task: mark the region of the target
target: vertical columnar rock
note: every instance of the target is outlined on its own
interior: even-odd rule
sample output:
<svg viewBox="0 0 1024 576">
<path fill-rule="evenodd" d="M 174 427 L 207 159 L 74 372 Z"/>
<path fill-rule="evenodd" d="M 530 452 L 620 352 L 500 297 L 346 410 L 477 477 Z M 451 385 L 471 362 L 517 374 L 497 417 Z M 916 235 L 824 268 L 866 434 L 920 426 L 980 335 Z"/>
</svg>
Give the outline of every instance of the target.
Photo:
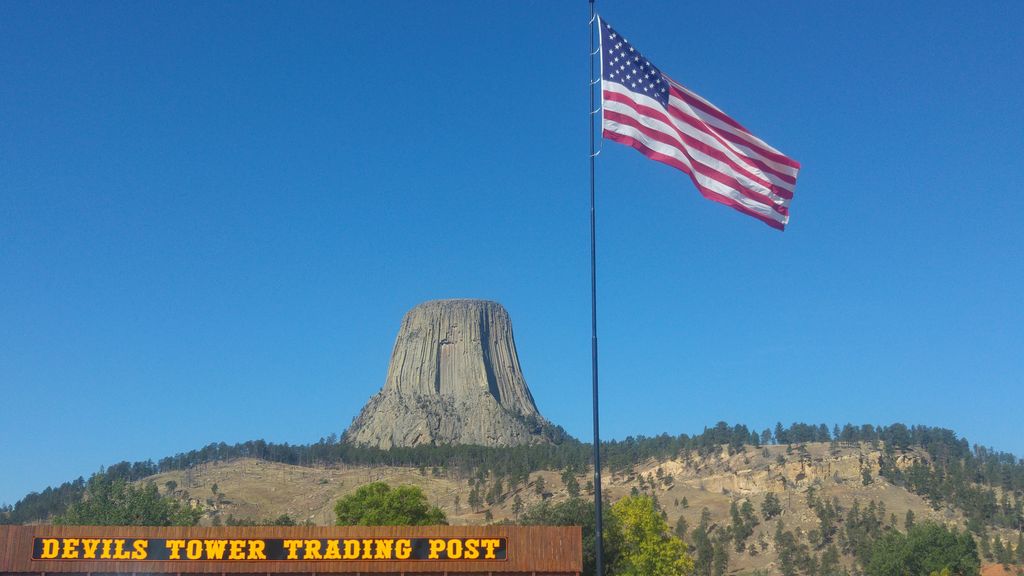
<svg viewBox="0 0 1024 576">
<path fill-rule="evenodd" d="M 440 300 L 420 304 L 406 314 L 397 337 L 384 386 L 367 404 L 344 435 L 344 442 L 379 447 L 455 444 L 502 446 L 547 442 L 561 432 L 547 423 L 539 413 L 521 372 L 508 314 L 499 303 L 480 300 Z"/>
</svg>

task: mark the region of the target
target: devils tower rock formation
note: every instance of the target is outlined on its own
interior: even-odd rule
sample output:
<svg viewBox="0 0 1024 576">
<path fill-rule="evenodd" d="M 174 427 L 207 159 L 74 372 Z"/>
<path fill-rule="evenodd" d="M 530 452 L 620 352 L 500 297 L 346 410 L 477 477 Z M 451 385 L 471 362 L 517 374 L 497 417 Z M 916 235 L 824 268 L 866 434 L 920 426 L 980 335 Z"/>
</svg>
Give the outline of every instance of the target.
<svg viewBox="0 0 1024 576">
<path fill-rule="evenodd" d="M 366 405 L 343 436 L 345 442 L 382 448 L 453 444 L 473 444 L 491 446 L 508 446 L 557 440 L 564 432 L 550 424 L 540 415 L 521 372 L 508 313 L 499 303 L 480 300 L 438 300 L 420 304 L 406 314 L 396 340 L 384 386 Z"/>
</svg>

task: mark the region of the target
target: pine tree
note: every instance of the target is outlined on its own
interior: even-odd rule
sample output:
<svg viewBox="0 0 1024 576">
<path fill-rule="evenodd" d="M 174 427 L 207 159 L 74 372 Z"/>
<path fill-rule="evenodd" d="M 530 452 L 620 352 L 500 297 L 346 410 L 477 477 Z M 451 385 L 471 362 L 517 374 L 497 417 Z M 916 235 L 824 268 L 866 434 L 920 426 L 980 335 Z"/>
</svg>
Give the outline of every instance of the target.
<svg viewBox="0 0 1024 576">
<path fill-rule="evenodd" d="M 766 494 L 761 506 L 761 513 L 765 520 L 769 520 L 780 514 L 782 510 L 781 504 L 777 496 L 774 493 L 770 492 Z"/>
<path fill-rule="evenodd" d="M 680 515 L 677 521 L 675 526 L 674 533 L 681 539 L 685 540 L 687 536 L 688 532 L 688 523 L 684 516 Z"/>
<path fill-rule="evenodd" d="M 475 511 L 477 511 L 483 506 L 483 501 L 476 486 L 470 492 L 467 502 L 470 507 Z"/>
</svg>

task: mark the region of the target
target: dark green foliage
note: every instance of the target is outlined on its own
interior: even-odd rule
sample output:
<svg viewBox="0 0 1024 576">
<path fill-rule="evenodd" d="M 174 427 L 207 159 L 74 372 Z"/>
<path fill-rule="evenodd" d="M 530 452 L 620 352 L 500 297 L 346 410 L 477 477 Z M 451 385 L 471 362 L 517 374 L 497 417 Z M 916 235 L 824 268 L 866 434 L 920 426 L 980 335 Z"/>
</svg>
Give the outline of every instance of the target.
<svg viewBox="0 0 1024 576">
<path fill-rule="evenodd" d="M 989 561 L 993 561 L 994 557 L 992 553 L 991 548 L 987 534 L 981 534 L 979 538 L 980 544 L 980 553 L 982 558 Z"/>
<path fill-rule="evenodd" d="M 676 523 L 674 530 L 675 535 L 681 539 L 685 540 L 688 534 L 688 523 L 684 516 L 680 515 Z"/>
<path fill-rule="evenodd" d="M 595 516 L 594 503 L 579 498 L 575 498 L 555 504 L 545 501 L 538 505 L 530 508 L 520 519 L 519 523 L 525 525 L 581 526 L 583 535 L 583 574 L 593 575 L 596 569 L 595 536 Z M 611 576 L 613 566 L 617 563 L 620 552 L 619 544 L 622 540 L 621 528 L 610 510 L 610 506 L 605 502 L 602 507 L 603 555 L 602 570 L 605 576 Z"/>
<path fill-rule="evenodd" d="M 867 443 L 886 447 L 880 463 L 882 477 L 925 497 L 936 510 L 946 505 L 963 510 L 976 534 L 988 526 L 1024 530 L 1024 462 L 1012 455 L 974 446 L 947 429 L 895 424 L 888 426 L 848 425 L 828 431 L 828 426 L 798 423 L 786 427 L 778 423 L 773 434 L 767 430 L 759 435 L 759 443 L 798 445 L 807 442 Z M 221 442 L 154 462 L 121 462 L 97 473 L 113 481 L 120 479 L 132 482 L 160 472 L 186 469 L 200 464 L 247 457 L 304 466 L 341 463 L 357 466 L 388 465 L 443 469 L 453 476 L 464 478 L 475 474 L 508 479 L 509 484 L 523 482 L 537 470 L 586 470 L 591 463 L 592 447 L 566 436 L 563 432 L 551 435 L 556 444 L 499 448 L 476 446 L 426 446 L 383 450 L 340 443 L 335 435 L 308 445 L 275 444 L 260 440 L 230 445 Z M 640 462 L 684 456 L 692 452 L 707 454 L 719 451 L 724 444 L 733 453 L 758 444 L 748 427 L 721 422 L 697 435 L 633 437 L 601 444 L 602 460 L 611 472 L 625 472 Z M 85 480 L 80 479 L 30 494 L 12 506 L 0 510 L 0 523 L 23 523 L 45 521 L 64 512 L 72 504 L 81 500 L 85 490 Z M 918 463 L 903 472 L 894 465 L 898 452 L 917 446 L 929 452 L 931 463 Z M 660 481 L 666 485 L 672 482 L 666 475 Z M 774 515 L 761 510 L 766 520 Z"/>
<path fill-rule="evenodd" d="M 300 524 L 286 513 L 274 519 L 256 520 L 248 518 L 236 519 L 233 515 L 229 515 L 223 523 L 228 526 L 295 526 Z M 307 520 L 303 525 L 312 526 L 312 522 Z"/>
<path fill-rule="evenodd" d="M 993 554 L 996 562 L 1004 565 L 1008 565 L 1013 562 L 1013 550 L 1009 543 L 1004 545 L 1000 536 L 996 534 L 993 545 Z"/>
<path fill-rule="evenodd" d="M 124 479 L 111 480 L 105 476 L 98 475 L 91 478 L 86 488 L 87 497 L 71 505 L 65 513 L 55 518 L 55 524 L 80 525 L 98 525 L 119 526 L 124 525 L 147 526 L 191 526 L 197 524 L 202 512 L 198 509 L 193 509 L 183 506 L 179 501 L 160 495 L 156 485 L 152 482 L 139 486 L 127 483 Z"/>
<path fill-rule="evenodd" d="M 484 499 L 487 504 L 490 505 L 503 501 L 504 497 L 503 483 L 499 477 L 491 486 L 487 491 Z"/>
<path fill-rule="evenodd" d="M 834 544 L 829 546 L 823 553 L 821 557 L 817 573 L 821 576 L 839 576 L 846 573 L 840 563 L 840 555 L 837 548 Z"/>
<path fill-rule="evenodd" d="M 724 576 L 728 567 L 729 557 L 729 540 L 727 537 L 718 539 L 713 543 L 712 558 L 712 576 Z"/>
<path fill-rule="evenodd" d="M 762 515 L 766 521 L 778 516 L 782 511 L 782 506 L 777 496 L 771 492 L 767 492 L 761 506 L 761 511 Z"/>
<path fill-rule="evenodd" d="M 536 479 L 534 489 L 537 495 L 543 496 L 546 490 L 545 480 L 543 476 L 539 475 Z"/>
<path fill-rule="evenodd" d="M 759 521 L 754 513 L 752 504 L 748 501 L 744 501 L 743 505 L 738 507 L 735 501 L 733 501 L 730 508 L 731 523 L 730 528 L 731 534 L 736 552 L 743 552 L 746 547 L 746 541 L 753 533 L 754 528 L 759 524 Z"/>
<path fill-rule="evenodd" d="M 448 524 L 445 515 L 438 507 L 429 504 L 421 490 L 414 486 L 399 486 L 393 489 L 384 482 L 375 482 L 361 487 L 354 493 L 339 500 L 335 506 L 336 524 L 346 526 L 410 526 Z"/>
<path fill-rule="evenodd" d="M 906 535 L 894 530 L 885 532 L 872 547 L 869 560 L 865 566 L 865 572 L 873 576 L 927 576 L 933 572 L 940 572 L 947 568 L 952 576 L 976 576 L 980 569 L 980 562 L 973 538 L 967 532 L 961 533 L 931 522 L 926 522 L 913 526 Z"/>
<path fill-rule="evenodd" d="M 814 498 L 810 506 L 817 516 L 819 520 L 819 525 L 817 530 L 818 542 L 811 543 L 818 549 L 823 548 L 833 542 L 838 530 L 838 524 L 842 511 L 837 499 L 833 498 L 832 502 L 827 502 L 822 499 Z"/>
<path fill-rule="evenodd" d="M 709 528 L 711 515 L 708 509 L 704 508 L 702 511 L 700 522 L 694 529 L 691 536 L 693 543 L 693 551 L 695 566 L 694 576 L 711 576 L 713 568 L 714 545 L 708 532 Z"/>
<path fill-rule="evenodd" d="M 869 561 L 874 543 L 880 536 L 882 532 L 882 522 L 876 503 L 872 500 L 863 511 L 858 501 L 854 500 L 844 522 L 844 531 L 842 535 L 843 547 L 843 552 L 851 554 L 862 566 Z"/>
<path fill-rule="evenodd" d="M 566 468 L 562 473 L 561 477 L 563 484 L 571 498 L 577 498 L 580 493 L 580 487 L 578 482 L 575 477 L 575 474 L 572 468 Z"/>
<path fill-rule="evenodd" d="M 523 511 L 524 505 L 522 500 L 519 494 L 516 494 L 513 501 L 512 511 L 518 520 L 519 514 Z"/>
<path fill-rule="evenodd" d="M 480 495 L 479 490 L 475 487 L 470 491 L 467 502 L 471 508 L 475 511 L 479 510 L 483 506 L 484 502 Z"/>
<path fill-rule="evenodd" d="M 811 574 L 817 572 L 817 560 L 810 554 L 807 544 L 800 543 L 794 532 L 786 530 L 783 521 L 779 520 L 776 525 L 774 539 L 777 555 L 777 561 L 779 570 L 783 576 L 795 576 L 799 574 Z"/>
</svg>

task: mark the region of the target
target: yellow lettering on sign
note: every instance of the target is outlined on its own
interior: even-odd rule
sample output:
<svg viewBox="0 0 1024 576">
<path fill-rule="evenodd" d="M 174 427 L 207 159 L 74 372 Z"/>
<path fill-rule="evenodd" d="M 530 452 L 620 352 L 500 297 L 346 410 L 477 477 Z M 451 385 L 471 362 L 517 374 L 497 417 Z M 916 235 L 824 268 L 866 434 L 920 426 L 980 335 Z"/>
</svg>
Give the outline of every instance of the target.
<svg viewBox="0 0 1024 576">
<path fill-rule="evenodd" d="M 448 559 L 461 559 L 463 550 L 463 545 L 461 540 L 457 539 L 450 539 L 447 544 L 447 555 Z"/>
<path fill-rule="evenodd" d="M 464 544 L 465 548 L 464 549 L 463 558 L 466 559 L 471 560 L 479 558 L 479 539 L 467 539 Z"/>
<path fill-rule="evenodd" d="M 60 549 L 60 542 L 56 539 L 49 538 L 47 539 L 43 539 L 43 545 L 40 559 L 54 559 L 59 555 Z"/>
<path fill-rule="evenodd" d="M 374 559 L 391 559 L 392 551 L 394 540 L 375 539 L 375 550 Z"/>
<path fill-rule="evenodd" d="M 307 560 L 312 559 L 322 559 L 322 556 L 320 552 L 321 544 L 319 540 L 305 540 L 305 552 L 303 559 Z"/>
<path fill-rule="evenodd" d="M 209 560 L 219 560 L 223 559 L 224 554 L 227 544 L 227 540 L 205 540 L 203 541 L 206 552 L 206 558 Z"/>
<path fill-rule="evenodd" d="M 409 559 L 411 555 L 411 540 L 407 539 L 400 539 L 395 542 L 395 556 L 397 559 L 404 560 Z"/>
<path fill-rule="evenodd" d="M 78 551 L 79 539 L 71 538 L 65 538 L 63 541 L 63 551 L 61 555 L 61 559 L 71 559 L 78 558 Z"/>
<path fill-rule="evenodd" d="M 266 560 L 265 549 L 265 541 L 261 540 L 251 540 L 249 543 L 249 551 L 247 559 L 252 560 L 256 559 L 261 560 Z"/>
<path fill-rule="evenodd" d="M 284 540 L 284 545 L 289 551 L 287 558 L 290 560 L 294 559 L 298 559 L 297 553 L 297 549 L 302 547 L 302 540 Z"/>
<path fill-rule="evenodd" d="M 446 541 L 443 539 L 429 539 L 429 552 L 428 559 L 439 559 L 439 553 L 446 549 Z"/>
<path fill-rule="evenodd" d="M 363 548 L 361 559 L 372 559 L 372 548 L 371 548 L 373 540 L 367 539 L 361 540 Z"/>
<path fill-rule="evenodd" d="M 138 539 L 133 542 L 133 550 L 131 553 L 131 559 L 136 560 L 145 560 L 147 557 L 148 540 Z"/>
<path fill-rule="evenodd" d="M 486 550 L 485 559 L 495 559 L 496 557 L 494 550 L 500 545 L 500 540 L 496 539 L 481 539 L 480 543 Z"/>
<path fill-rule="evenodd" d="M 124 550 L 124 548 L 126 541 L 125 539 L 115 539 L 114 542 L 115 546 L 115 550 L 113 555 L 113 559 L 120 560 L 130 559 L 131 555 L 128 551 Z"/>
<path fill-rule="evenodd" d="M 338 540 L 328 540 L 326 549 L 323 556 L 324 559 L 342 559 L 341 554 L 339 546 Z"/>
<path fill-rule="evenodd" d="M 188 559 L 193 560 L 202 559 L 203 543 L 199 540 L 189 540 L 186 545 L 186 555 Z"/>
<path fill-rule="evenodd" d="M 169 551 L 169 560 L 180 560 L 180 550 L 185 547 L 185 540 L 166 540 L 165 544 Z"/>
<path fill-rule="evenodd" d="M 344 540 L 344 548 L 343 559 L 349 560 L 353 559 L 357 559 L 359 556 L 359 540 Z"/>
<path fill-rule="evenodd" d="M 103 559 L 111 559 L 111 546 L 114 540 L 111 539 L 102 539 L 103 549 L 100 558 Z"/>
<path fill-rule="evenodd" d="M 230 549 L 229 560 L 244 560 L 246 556 L 245 554 L 246 540 L 230 540 Z"/>
<path fill-rule="evenodd" d="M 96 555 L 99 545 L 102 542 L 98 539 L 82 539 L 83 553 L 83 558 L 88 559 L 96 559 Z"/>
</svg>

